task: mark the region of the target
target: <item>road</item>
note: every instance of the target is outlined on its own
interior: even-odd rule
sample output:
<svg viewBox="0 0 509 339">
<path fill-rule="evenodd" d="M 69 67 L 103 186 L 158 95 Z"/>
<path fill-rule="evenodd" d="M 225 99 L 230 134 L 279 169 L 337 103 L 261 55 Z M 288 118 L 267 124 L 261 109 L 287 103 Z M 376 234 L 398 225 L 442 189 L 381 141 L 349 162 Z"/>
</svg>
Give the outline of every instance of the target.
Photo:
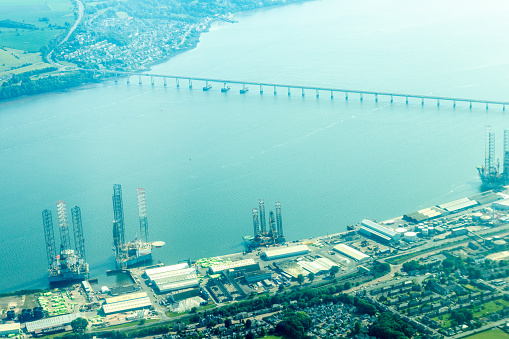
<svg viewBox="0 0 509 339">
<path fill-rule="evenodd" d="M 58 45 L 59 46 L 67 41 L 71 35 L 80 23 L 83 17 L 84 13 L 84 8 L 83 3 L 79 0 L 75 0 L 78 6 L 78 17 L 74 24 L 69 31 L 65 37 Z M 51 65 L 55 67 L 60 68 L 64 67 L 64 65 L 62 65 L 54 61 L 53 62 L 52 55 L 54 50 L 51 50 L 46 57 L 48 61 Z"/>
</svg>

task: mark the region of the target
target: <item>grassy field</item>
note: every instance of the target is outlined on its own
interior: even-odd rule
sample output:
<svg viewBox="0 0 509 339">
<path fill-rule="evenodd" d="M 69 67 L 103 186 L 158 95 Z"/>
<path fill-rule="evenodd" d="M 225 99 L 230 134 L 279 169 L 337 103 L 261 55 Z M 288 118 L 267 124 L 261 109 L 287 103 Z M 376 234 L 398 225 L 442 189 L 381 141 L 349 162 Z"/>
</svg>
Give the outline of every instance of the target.
<svg viewBox="0 0 509 339">
<path fill-rule="evenodd" d="M 65 27 L 66 23 L 71 26 L 75 21 L 74 10 L 74 4 L 69 0 L 2 0 L 0 3 L 0 20 L 10 20 L 36 26 L 37 30 L 10 28 L 0 27 L 0 46 L 35 52 L 54 38 L 59 35 L 67 31 L 67 29 L 53 29 L 48 26 L 53 25 Z M 39 18 L 47 18 L 49 21 L 40 21 Z"/>
<path fill-rule="evenodd" d="M 24 51 L 12 49 L 4 48 L 6 49 L 0 49 L 0 59 L 2 63 L 0 65 L 0 79 L 9 74 L 19 74 L 25 72 L 44 68 L 51 67 L 51 65 L 42 61 L 42 59 L 39 53 L 24 53 Z M 12 67 L 18 67 L 22 65 L 28 63 L 32 64 L 31 65 L 19 68 L 12 69 Z"/>
<path fill-rule="evenodd" d="M 505 339 L 509 338 L 509 334 L 497 328 L 495 328 L 495 329 L 482 332 L 465 338 L 463 339 Z"/>
<path fill-rule="evenodd" d="M 494 300 L 481 305 L 477 306 L 473 309 L 474 318 L 479 318 L 501 310 L 505 308 L 509 308 L 509 302 L 505 300 L 501 299 L 497 299 L 499 300 Z"/>
</svg>

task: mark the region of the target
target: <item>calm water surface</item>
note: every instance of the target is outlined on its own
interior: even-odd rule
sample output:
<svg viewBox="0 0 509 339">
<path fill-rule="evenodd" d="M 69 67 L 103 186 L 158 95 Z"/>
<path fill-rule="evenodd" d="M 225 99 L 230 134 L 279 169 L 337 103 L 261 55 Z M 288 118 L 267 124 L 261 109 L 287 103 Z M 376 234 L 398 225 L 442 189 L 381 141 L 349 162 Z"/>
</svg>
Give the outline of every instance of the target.
<svg viewBox="0 0 509 339">
<path fill-rule="evenodd" d="M 484 124 L 492 124 L 498 136 L 509 124 L 502 110 L 440 104 L 415 102 L 390 104 L 385 97 L 376 102 L 365 95 L 363 104 L 352 94 L 349 101 L 323 93 L 318 100 L 312 92 L 303 99 L 297 92 L 288 97 L 284 88 L 276 97 L 269 88 L 262 96 L 255 88 L 242 97 L 236 88 L 224 95 L 217 86 L 207 93 L 196 82 L 193 91 L 184 86 L 151 86 L 146 78 L 144 86 L 104 83 L 65 93 L 43 95 L 0 104 L 0 203 L 0 291 L 46 286 L 46 261 L 41 211 L 51 207 L 56 227 L 56 201 L 81 206 L 88 259 L 94 277 L 114 267 L 112 247 L 112 184 L 122 184 L 128 240 L 138 232 L 136 187 L 145 187 L 151 240 L 164 240 L 168 245 L 154 252 L 154 259 L 170 264 L 181 260 L 241 251 L 241 237 L 252 232 L 251 210 L 262 197 L 270 211 L 277 200 L 281 201 L 285 235 L 290 240 L 338 232 L 366 217 L 383 220 L 419 209 L 477 193 L 481 187 L 474 167 L 483 163 Z M 152 69 L 156 73 L 201 76 L 425 94 L 507 100 L 509 45 L 505 42 L 509 24 L 506 19 L 509 4 L 492 1 L 386 1 L 320 0 L 238 15 L 239 24 L 216 23 L 202 38 L 198 47 Z"/>
</svg>

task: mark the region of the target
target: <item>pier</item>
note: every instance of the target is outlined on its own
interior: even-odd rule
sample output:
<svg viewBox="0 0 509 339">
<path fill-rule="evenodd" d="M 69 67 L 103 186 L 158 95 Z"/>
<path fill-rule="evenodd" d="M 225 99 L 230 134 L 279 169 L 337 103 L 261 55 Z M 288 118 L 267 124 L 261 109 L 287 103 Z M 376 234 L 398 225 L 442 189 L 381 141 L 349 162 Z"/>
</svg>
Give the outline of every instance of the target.
<svg viewBox="0 0 509 339">
<path fill-rule="evenodd" d="M 127 78 L 127 84 L 130 84 L 130 77 L 134 76 L 138 76 L 138 83 L 142 86 L 142 77 L 150 78 L 152 86 L 154 83 L 154 78 L 162 78 L 165 87 L 168 79 L 175 79 L 178 88 L 179 86 L 179 80 L 187 80 L 190 88 L 192 88 L 192 81 L 205 83 L 203 89 L 207 91 L 212 89 L 214 84 L 219 84 L 218 88 L 224 93 L 228 85 L 237 85 L 242 86 L 240 93 L 245 94 L 250 86 L 259 88 L 260 94 L 264 94 L 263 87 L 272 87 L 274 95 L 277 95 L 277 89 L 287 89 L 287 96 L 292 96 L 292 90 L 299 91 L 304 98 L 306 91 L 315 91 L 317 99 L 321 92 L 330 93 L 331 100 L 334 99 L 335 93 L 342 93 L 345 100 L 349 100 L 349 96 L 357 96 L 359 101 L 363 103 L 365 95 L 373 98 L 374 102 L 378 102 L 380 97 L 389 98 L 391 105 L 395 98 L 405 99 L 405 104 L 409 105 L 409 99 L 414 99 L 422 105 L 426 102 L 430 102 L 440 107 L 441 102 L 450 102 L 454 109 L 458 103 L 466 103 L 471 110 L 473 104 L 480 104 L 487 110 L 491 107 L 495 106 L 505 111 L 506 105 L 509 105 L 509 101 L 500 101 L 469 98 L 450 97 L 430 95 L 421 95 L 408 93 L 386 92 L 372 91 L 352 89 L 309 86 L 303 85 L 295 85 L 279 83 L 270 83 L 225 79 L 221 79 L 181 76 L 158 74 L 135 72 L 126 72 L 103 70 L 97 70 L 79 69 L 82 71 L 88 71 L 113 76 L 116 82 L 118 82 L 118 77 L 123 76 Z"/>
</svg>

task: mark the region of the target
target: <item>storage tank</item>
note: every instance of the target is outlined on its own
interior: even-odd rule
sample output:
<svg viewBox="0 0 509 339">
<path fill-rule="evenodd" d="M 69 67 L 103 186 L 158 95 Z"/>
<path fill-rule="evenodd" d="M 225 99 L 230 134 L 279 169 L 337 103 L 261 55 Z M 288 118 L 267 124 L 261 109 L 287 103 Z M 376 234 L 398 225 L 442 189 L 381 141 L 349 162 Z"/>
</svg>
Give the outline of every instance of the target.
<svg viewBox="0 0 509 339">
<path fill-rule="evenodd" d="M 409 241 L 407 242 L 412 242 L 416 241 L 417 237 L 417 234 L 414 232 L 406 232 L 404 235 L 404 240 Z"/>
<path fill-rule="evenodd" d="M 424 236 L 428 236 L 429 232 L 428 227 L 427 229 L 426 227 L 422 229 L 421 232 Z"/>
<path fill-rule="evenodd" d="M 433 227 L 428 227 L 429 236 L 430 235 L 434 235 L 435 233 L 435 228 Z"/>
<path fill-rule="evenodd" d="M 481 222 L 485 223 L 489 223 L 487 222 L 491 221 L 491 217 L 489 216 L 483 216 L 481 217 L 480 218 Z"/>
<path fill-rule="evenodd" d="M 507 247 L 507 242 L 505 240 L 501 239 L 497 240 L 496 240 L 493 242 L 496 249 L 499 250 L 505 249 L 506 245 Z"/>
<path fill-rule="evenodd" d="M 395 232 L 402 234 L 400 235 L 405 235 L 403 234 L 409 231 L 405 228 L 401 227 L 397 228 L 396 227 Z"/>
<path fill-rule="evenodd" d="M 481 212 L 477 212 L 472 215 L 472 220 L 475 221 L 480 221 L 480 220 L 483 215 Z"/>
<path fill-rule="evenodd" d="M 485 245 L 492 245 L 493 243 L 493 238 L 489 237 L 490 238 L 485 238 Z"/>
</svg>

